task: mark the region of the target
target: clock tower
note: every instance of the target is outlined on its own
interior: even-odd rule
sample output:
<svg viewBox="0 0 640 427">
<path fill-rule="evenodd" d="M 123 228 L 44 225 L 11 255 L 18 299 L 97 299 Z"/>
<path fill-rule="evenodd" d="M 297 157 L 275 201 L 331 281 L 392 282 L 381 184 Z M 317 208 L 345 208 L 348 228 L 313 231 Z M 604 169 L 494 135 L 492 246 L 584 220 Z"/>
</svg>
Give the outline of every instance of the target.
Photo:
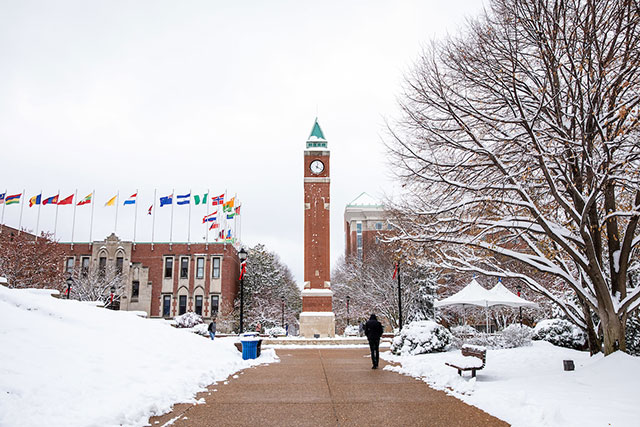
<svg viewBox="0 0 640 427">
<path fill-rule="evenodd" d="M 306 148 L 304 152 L 304 288 L 302 292 L 302 312 L 300 316 L 300 335 L 307 337 L 312 337 L 317 334 L 323 337 L 335 337 L 335 316 L 332 310 L 332 295 L 330 280 L 330 154 L 325 137 L 316 119 L 311 133 L 306 143 Z"/>
</svg>

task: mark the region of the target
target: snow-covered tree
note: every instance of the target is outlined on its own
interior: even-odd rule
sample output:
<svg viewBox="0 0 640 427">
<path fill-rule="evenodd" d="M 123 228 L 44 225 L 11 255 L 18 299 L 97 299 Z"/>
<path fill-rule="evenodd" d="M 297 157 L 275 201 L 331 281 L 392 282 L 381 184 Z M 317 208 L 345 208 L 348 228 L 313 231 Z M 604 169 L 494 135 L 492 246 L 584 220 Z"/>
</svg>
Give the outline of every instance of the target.
<svg viewBox="0 0 640 427">
<path fill-rule="evenodd" d="M 443 265 L 456 269 L 519 279 L 531 289 L 553 300 L 571 321 L 590 332 L 591 340 L 599 330 L 605 354 L 625 348 L 625 317 L 640 305 L 640 288 L 629 290 L 628 273 L 638 261 L 640 205 L 640 66 L 640 15 L 637 2 L 613 0 L 534 1 L 493 0 L 484 15 L 468 24 L 463 35 L 435 43 L 425 51 L 406 81 L 406 90 L 401 101 L 404 117 L 390 131 L 389 147 L 394 167 L 407 195 L 397 206 L 399 239 L 435 247 Z M 571 299 L 550 290 L 548 283 L 561 282 L 576 296 Z M 594 312 L 600 325 L 590 324 Z"/>
<path fill-rule="evenodd" d="M 7 278 L 9 287 L 20 288 L 45 288 L 63 290 L 65 277 L 63 273 L 64 251 L 62 247 L 52 239 L 52 234 L 43 232 L 37 240 L 28 232 L 18 232 L 5 227 L 0 235 L 0 275 Z"/>
<path fill-rule="evenodd" d="M 73 282 L 70 294 L 70 298 L 82 301 L 101 301 L 105 307 L 118 307 L 122 296 L 126 290 L 125 276 L 119 272 L 114 265 L 107 265 L 103 271 L 98 268 L 91 269 L 87 272 L 77 271 L 73 274 Z"/>
<path fill-rule="evenodd" d="M 332 289 L 334 293 L 334 309 L 337 325 L 340 330 L 346 325 L 347 317 L 346 302 L 349 295 L 349 318 L 351 325 L 368 319 L 371 312 L 376 314 L 393 328 L 397 328 L 399 324 L 397 277 L 393 278 L 395 266 L 394 255 L 388 250 L 377 248 L 370 251 L 365 260 L 359 257 L 341 258 L 332 272 Z M 433 319 L 433 300 L 435 296 L 437 275 L 435 271 L 414 260 L 404 259 L 400 265 L 402 300 L 403 324 L 415 320 Z"/>
<path fill-rule="evenodd" d="M 278 255 L 266 249 L 264 245 L 258 244 L 248 250 L 247 267 L 244 277 L 244 317 L 243 321 L 245 331 L 254 330 L 259 322 L 263 329 L 281 325 L 284 299 L 284 324 L 297 325 L 299 314 L 301 310 L 301 294 L 289 269 L 280 259 Z M 235 301 L 236 314 L 239 315 L 239 297 Z"/>
</svg>

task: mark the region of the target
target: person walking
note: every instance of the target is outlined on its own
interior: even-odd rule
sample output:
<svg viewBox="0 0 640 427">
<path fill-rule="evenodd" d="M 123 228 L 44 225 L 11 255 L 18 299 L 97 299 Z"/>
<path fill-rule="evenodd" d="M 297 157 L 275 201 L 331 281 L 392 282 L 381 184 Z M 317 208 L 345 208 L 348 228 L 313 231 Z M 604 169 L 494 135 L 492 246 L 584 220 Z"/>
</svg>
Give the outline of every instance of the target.
<svg viewBox="0 0 640 427">
<path fill-rule="evenodd" d="M 216 330 L 216 325 L 215 320 L 212 319 L 211 323 L 209 325 L 208 330 L 212 341 L 213 339 L 214 341 Z"/>
<path fill-rule="evenodd" d="M 379 349 L 380 339 L 383 333 L 383 328 L 381 323 L 377 319 L 376 314 L 371 314 L 370 319 L 366 323 L 364 328 L 364 332 L 367 337 L 369 343 L 371 354 L 372 363 L 373 363 L 372 369 L 377 369 L 379 361 Z"/>
</svg>

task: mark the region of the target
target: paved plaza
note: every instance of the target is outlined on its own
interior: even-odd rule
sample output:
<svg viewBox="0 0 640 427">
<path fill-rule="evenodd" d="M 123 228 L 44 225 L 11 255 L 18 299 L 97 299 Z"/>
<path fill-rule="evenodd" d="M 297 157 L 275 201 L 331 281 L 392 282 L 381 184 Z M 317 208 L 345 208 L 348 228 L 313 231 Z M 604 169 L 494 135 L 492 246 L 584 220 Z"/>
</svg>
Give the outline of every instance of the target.
<svg viewBox="0 0 640 427">
<path fill-rule="evenodd" d="M 173 420 L 173 426 L 503 426 L 507 424 L 442 392 L 432 389 L 424 382 L 382 369 L 386 363 L 381 360 L 380 369 L 372 370 L 368 349 L 280 349 L 276 350 L 281 362 L 249 369 L 229 380 L 228 384 L 218 383 L 199 395 L 206 400 L 206 404 L 193 405 L 183 404 L 176 405 L 173 412 L 150 420 L 151 426 L 161 426 Z"/>
</svg>

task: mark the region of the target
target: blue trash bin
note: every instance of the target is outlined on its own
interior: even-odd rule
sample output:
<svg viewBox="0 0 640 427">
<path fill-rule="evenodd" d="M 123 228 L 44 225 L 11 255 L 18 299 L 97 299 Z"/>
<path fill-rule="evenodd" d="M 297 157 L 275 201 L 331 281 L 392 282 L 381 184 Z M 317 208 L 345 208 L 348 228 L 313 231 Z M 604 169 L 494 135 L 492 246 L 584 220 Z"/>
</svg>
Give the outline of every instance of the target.
<svg viewBox="0 0 640 427">
<path fill-rule="evenodd" d="M 252 340 L 241 340 L 242 346 L 242 356 L 243 360 L 253 359 L 257 359 L 257 352 L 258 342 L 257 338 Z"/>
</svg>

